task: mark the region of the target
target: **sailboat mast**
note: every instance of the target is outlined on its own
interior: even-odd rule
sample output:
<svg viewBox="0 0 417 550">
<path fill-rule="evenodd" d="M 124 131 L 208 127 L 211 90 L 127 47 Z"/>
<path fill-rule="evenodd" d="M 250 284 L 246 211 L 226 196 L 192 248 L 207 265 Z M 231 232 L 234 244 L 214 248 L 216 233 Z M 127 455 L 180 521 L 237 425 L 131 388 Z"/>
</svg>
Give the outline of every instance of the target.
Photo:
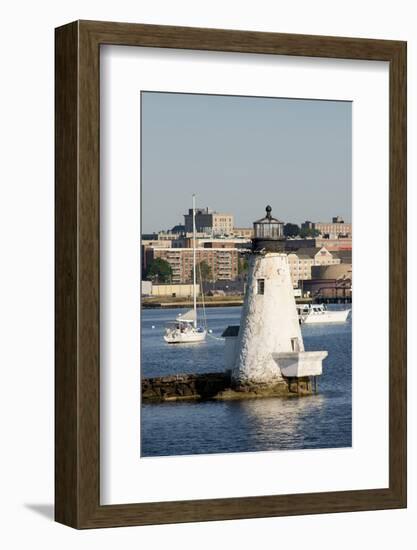
<svg viewBox="0 0 417 550">
<path fill-rule="evenodd" d="M 193 194 L 193 297 L 194 319 L 194 328 L 197 328 L 197 313 L 196 292 L 196 241 L 195 243 L 196 237 L 195 214 L 195 194 Z"/>
</svg>

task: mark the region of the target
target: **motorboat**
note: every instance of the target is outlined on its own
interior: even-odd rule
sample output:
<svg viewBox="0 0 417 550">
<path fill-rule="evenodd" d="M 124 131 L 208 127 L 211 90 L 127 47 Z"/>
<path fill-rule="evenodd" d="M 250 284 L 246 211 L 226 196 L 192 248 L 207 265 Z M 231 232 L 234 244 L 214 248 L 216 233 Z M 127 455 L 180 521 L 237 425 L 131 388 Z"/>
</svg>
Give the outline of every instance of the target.
<svg viewBox="0 0 417 550">
<path fill-rule="evenodd" d="M 330 310 L 323 304 L 304 304 L 300 305 L 297 305 L 297 310 L 300 324 L 311 324 L 334 323 L 342 323 L 347 321 L 351 309 L 335 310 Z"/>
</svg>

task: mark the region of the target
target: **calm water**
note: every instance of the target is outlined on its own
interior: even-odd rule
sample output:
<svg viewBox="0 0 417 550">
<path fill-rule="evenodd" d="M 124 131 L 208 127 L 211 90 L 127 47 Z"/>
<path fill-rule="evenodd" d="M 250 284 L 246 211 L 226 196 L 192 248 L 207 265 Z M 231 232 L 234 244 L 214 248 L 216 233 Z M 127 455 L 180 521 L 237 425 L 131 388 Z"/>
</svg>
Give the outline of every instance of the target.
<svg viewBox="0 0 417 550">
<path fill-rule="evenodd" d="M 348 322 L 340 325 L 303 326 L 302 331 L 306 351 L 327 350 L 329 354 L 324 363 L 323 375 L 318 378 L 319 391 L 317 395 L 300 398 L 278 398 L 217 402 L 184 402 L 142 405 L 142 456 L 180 455 L 253 451 L 346 447 L 351 445 L 351 315 Z M 208 337 L 205 344 L 173 346 L 166 344 L 162 338 L 164 326 L 183 310 L 172 309 L 168 310 L 142 310 L 142 377 L 148 377 L 181 373 L 223 371 L 223 341 Z M 228 324 L 239 324 L 241 308 L 207 308 L 208 325 L 213 331 L 213 336 L 219 337 Z M 350 307 L 334 305 L 328 308 Z"/>
</svg>

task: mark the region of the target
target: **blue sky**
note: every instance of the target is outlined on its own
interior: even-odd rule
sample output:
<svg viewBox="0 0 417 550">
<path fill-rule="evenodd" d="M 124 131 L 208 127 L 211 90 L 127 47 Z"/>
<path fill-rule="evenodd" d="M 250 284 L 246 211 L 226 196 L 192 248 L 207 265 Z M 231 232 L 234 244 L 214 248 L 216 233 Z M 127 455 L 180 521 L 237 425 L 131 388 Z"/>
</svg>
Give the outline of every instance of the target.
<svg viewBox="0 0 417 550">
<path fill-rule="evenodd" d="M 191 205 L 191 194 L 196 193 L 198 207 L 208 206 L 219 212 L 234 213 L 236 226 L 247 227 L 264 214 L 265 204 L 271 204 L 274 216 L 286 222 L 300 223 L 305 220 L 330 221 L 332 216 L 340 215 L 347 221 L 351 221 L 351 172 L 352 104 L 348 102 L 269 98 L 141 92 L 142 145 L 141 158 L 142 202 L 142 231 L 147 233 L 168 228 L 183 222 L 183 215 Z"/>
</svg>

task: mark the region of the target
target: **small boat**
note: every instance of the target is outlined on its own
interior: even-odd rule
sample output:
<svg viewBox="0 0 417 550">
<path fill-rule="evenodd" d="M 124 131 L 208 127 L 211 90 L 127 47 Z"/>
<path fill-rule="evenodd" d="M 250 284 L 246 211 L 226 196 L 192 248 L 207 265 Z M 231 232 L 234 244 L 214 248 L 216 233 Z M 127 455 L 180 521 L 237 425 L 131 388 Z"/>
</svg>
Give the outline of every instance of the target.
<svg viewBox="0 0 417 550">
<path fill-rule="evenodd" d="M 195 222 L 195 195 L 193 195 L 193 308 L 182 315 L 178 315 L 175 321 L 168 324 L 163 337 L 165 341 L 170 344 L 197 343 L 205 341 L 207 333 L 205 315 L 204 316 L 205 326 L 203 327 L 198 325 L 197 312 L 196 277 L 196 250 L 195 237 L 196 233 Z M 205 313 L 204 306 L 204 300 L 203 289 L 201 288 L 203 299 L 203 313 Z"/>
<path fill-rule="evenodd" d="M 165 342 L 172 344 L 188 343 L 201 342 L 205 340 L 207 333 L 206 329 L 203 328 L 196 325 L 196 316 L 193 309 L 186 312 L 185 314 L 177 316 L 176 320 L 168 325 L 165 330 L 164 338 Z"/>
<path fill-rule="evenodd" d="M 300 324 L 339 323 L 347 322 L 346 321 L 351 310 L 350 309 L 340 310 L 328 310 L 324 304 L 305 304 L 301 305 L 297 305 L 297 310 Z"/>
</svg>

